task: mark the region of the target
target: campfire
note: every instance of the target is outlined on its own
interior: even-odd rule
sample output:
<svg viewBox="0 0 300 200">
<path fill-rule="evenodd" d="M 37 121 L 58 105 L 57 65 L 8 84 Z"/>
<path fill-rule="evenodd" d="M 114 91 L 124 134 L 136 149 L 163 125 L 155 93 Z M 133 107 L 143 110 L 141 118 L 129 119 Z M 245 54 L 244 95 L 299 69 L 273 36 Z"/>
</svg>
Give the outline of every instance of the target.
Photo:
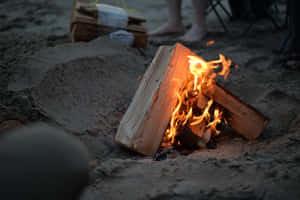
<svg viewBox="0 0 300 200">
<path fill-rule="evenodd" d="M 230 71 L 231 60 L 227 60 L 221 53 L 219 56 L 219 60 L 210 61 L 208 62 L 201 58 L 194 56 L 188 56 L 189 60 L 189 72 L 187 81 L 183 87 L 182 91 L 176 93 L 178 100 L 177 104 L 172 114 L 169 127 L 166 131 L 164 136 L 162 146 L 173 145 L 179 145 L 182 143 L 187 145 L 184 146 L 197 146 L 203 149 L 208 141 L 209 142 L 210 138 L 219 134 L 220 132 L 217 128 L 217 126 L 222 123 L 228 124 L 224 115 L 224 110 L 221 106 L 216 104 L 212 98 L 206 98 L 201 91 L 205 88 L 213 87 L 214 80 L 217 75 L 222 76 L 226 79 Z M 195 136 L 193 142 L 184 139 L 188 133 L 193 133 Z M 222 66 L 222 70 L 218 73 L 214 72 Z"/>
<path fill-rule="evenodd" d="M 142 80 L 134 98 L 123 118 L 120 124 L 116 137 L 118 143 L 131 149 L 146 155 L 154 155 L 160 146 L 182 146 L 195 149 L 204 148 L 209 141 L 221 133 L 220 126 L 227 125 L 246 138 L 251 140 L 257 138 L 268 123 L 268 119 L 254 108 L 244 103 L 228 91 L 215 82 L 215 77 L 220 76 L 226 79 L 230 72 L 230 68 L 232 64 L 231 60 L 220 54 L 218 60 L 206 61 L 196 55 L 187 48 L 180 44 L 176 44 L 174 47 L 166 46 L 160 47 L 153 61 L 146 72 Z"/>
</svg>

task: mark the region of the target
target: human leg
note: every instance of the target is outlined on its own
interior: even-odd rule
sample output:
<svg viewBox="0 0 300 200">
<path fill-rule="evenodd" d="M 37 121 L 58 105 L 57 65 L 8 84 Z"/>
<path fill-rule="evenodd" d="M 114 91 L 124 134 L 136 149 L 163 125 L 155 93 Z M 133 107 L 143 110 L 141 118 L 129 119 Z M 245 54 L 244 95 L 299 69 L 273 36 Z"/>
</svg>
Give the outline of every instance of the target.
<svg viewBox="0 0 300 200">
<path fill-rule="evenodd" d="M 207 32 L 206 25 L 206 10 L 208 3 L 208 1 L 206 0 L 192 0 L 193 8 L 194 8 L 193 23 L 192 27 L 181 39 L 182 41 L 189 42 L 201 41 L 205 36 Z"/>
<path fill-rule="evenodd" d="M 300 1 L 298 0 L 290 0 L 290 7 L 289 5 L 290 11 L 290 26 L 291 38 L 288 52 L 289 52 L 287 64 L 287 66 L 292 68 L 296 68 L 300 69 L 300 14 L 299 10 L 300 6 Z"/>
<path fill-rule="evenodd" d="M 183 33 L 184 31 L 184 26 L 181 19 L 181 0 L 167 0 L 168 10 L 168 22 L 157 29 L 149 33 L 150 36 L 154 36 L 172 34 Z"/>
</svg>

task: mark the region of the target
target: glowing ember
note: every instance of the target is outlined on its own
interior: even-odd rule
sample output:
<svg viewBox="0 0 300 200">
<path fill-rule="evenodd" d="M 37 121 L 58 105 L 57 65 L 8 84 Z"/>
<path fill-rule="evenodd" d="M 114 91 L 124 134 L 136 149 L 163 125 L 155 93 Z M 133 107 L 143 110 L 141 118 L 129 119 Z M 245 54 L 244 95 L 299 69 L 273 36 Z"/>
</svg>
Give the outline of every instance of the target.
<svg viewBox="0 0 300 200">
<path fill-rule="evenodd" d="M 169 128 L 166 130 L 162 145 L 164 146 L 168 145 L 179 144 L 179 141 L 175 138 L 186 125 L 192 130 L 198 130 L 192 132 L 201 138 L 205 130 L 209 130 L 214 137 L 220 133 L 216 126 L 222 122 L 227 122 L 223 114 L 223 108 L 214 103 L 214 99 L 209 99 L 204 109 L 197 107 L 197 101 L 201 95 L 203 96 L 202 92 L 203 88 L 209 88 L 213 89 L 214 80 L 217 75 L 222 76 L 226 79 L 230 71 L 230 67 L 232 63 L 231 60 L 227 60 L 221 53 L 218 60 L 210 61 L 206 61 L 200 57 L 192 56 L 188 56 L 190 65 L 189 66 L 190 72 L 187 83 L 186 83 L 181 91 L 176 93 L 178 101 L 171 117 Z M 222 66 L 218 73 L 214 72 Z"/>
<path fill-rule="evenodd" d="M 212 45 L 216 42 L 213 40 L 206 42 L 206 45 L 207 47 Z"/>
</svg>

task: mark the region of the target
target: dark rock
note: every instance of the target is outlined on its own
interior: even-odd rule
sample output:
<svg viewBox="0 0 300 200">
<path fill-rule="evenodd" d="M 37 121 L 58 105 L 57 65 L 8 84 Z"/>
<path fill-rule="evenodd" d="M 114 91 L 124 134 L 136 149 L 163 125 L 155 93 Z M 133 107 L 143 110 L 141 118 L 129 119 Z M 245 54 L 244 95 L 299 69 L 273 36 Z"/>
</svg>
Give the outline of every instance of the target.
<svg viewBox="0 0 300 200">
<path fill-rule="evenodd" d="M 88 182 L 88 153 L 85 147 L 77 140 L 63 131 L 55 128 L 40 124 L 34 126 L 25 128 L 4 134 L 0 136 L 0 158 L 1 162 L 0 169 L 0 187 L 1 199 L 19 200 L 20 199 L 30 199 L 59 200 L 74 199 L 79 192 Z"/>
</svg>

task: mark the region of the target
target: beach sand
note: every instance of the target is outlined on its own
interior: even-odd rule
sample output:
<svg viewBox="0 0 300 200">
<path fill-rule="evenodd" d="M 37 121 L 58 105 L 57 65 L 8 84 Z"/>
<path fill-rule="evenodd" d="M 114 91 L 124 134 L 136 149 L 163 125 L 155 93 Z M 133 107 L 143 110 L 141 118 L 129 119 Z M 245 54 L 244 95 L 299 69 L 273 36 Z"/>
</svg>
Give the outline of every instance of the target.
<svg viewBox="0 0 300 200">
<path fill-rule="evenodd" d="M 244 101 L 258 109 L 272 120 L 260 137 L 254 141 L 248 141 L 238 136 L 219 142 L 216 149 L 206 149 L 197 151 L 187 156 L 179 156 L 174 159 L 155 161 L 151 158 L 139 155 L 122 148 L 115 144 L 114 139 L 120 120 L 128 107 L 139 83 L 138 79 L 144 73 L 160 45 L 174 45 L 178 38 L 170 36 L 149 39 L 148 46 L 145 50 L 133 49 L 105 38 L 99 38 L 87 43 L 70 43 L 69 23 L 73 1 L 17 0 L 1 0 L 0 5 L 0 128 L 12 122 L 12 127 L 24 126 L 41 121 L 64 129 L 81 140 L 88 147 L 90 155 L 90 183 L 81 194 L 80 200 L 107 199 L 246 199 L 300 199 L 300 82 L 300 71 L 285 68 L 280 64 L 281 55 L 272 52 L 278 49 L 286 31 L 277 31 L 267 19 L 256 23 L 249 33 L 241 38 L 229 38 L 212 12 L 209 16 L 208 23 L 209 34 L 202 43 L 184 44 L 206 60 L 216 59 L 220 52 L 238 65 L 238 69 L 233 69 L 227 80 L 217 81 Z M 149 31 L 167 21 L 166 1 L 134 0 L 127 0 L 127 8 L 134 8 L 148 19 L 146 26 Z M 192 9 L 191 1 L 184 1 L 182 14 L 186 28 L 191 27 Z M 225 19 L 234 34 L 247 26 L 239 22 L 229 22 Z M 121 1 L 100 1 L 121 6 Z M 206 41 L 215 40 L 214 45 L 206 46 Z M 284 10 L 282 5 L 280 19 L 284 18 Z"/>
</svg>

